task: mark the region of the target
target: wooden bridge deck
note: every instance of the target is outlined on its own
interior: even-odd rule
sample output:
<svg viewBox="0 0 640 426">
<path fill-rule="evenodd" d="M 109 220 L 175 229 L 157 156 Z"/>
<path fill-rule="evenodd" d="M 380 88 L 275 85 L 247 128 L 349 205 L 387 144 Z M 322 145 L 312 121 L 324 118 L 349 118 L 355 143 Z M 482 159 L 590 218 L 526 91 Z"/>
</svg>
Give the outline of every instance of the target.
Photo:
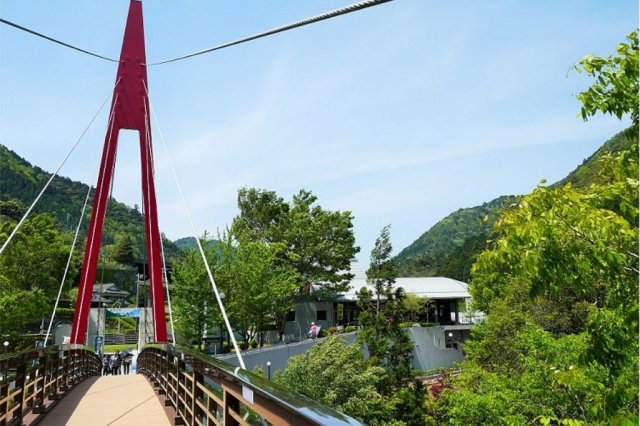
<svg viewBox="0 0 640 426">
<path fill-rule="evenodd" d="M 88 425 L 96 426 L 119 425 L 167 425 L 171 424 L 163 407 L 150 384 L 144 376 L 139 374 L 107 376 L 89 378 L 70 391 L 39 424 L 44 426 L 71 425 L 83 426 Z"/>
</svg>

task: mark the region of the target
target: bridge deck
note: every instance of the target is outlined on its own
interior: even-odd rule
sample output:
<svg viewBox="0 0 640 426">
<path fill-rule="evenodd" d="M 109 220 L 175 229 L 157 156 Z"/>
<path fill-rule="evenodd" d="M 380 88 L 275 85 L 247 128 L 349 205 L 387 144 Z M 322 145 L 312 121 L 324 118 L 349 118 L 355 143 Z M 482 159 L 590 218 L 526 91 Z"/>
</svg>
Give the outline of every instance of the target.
<svg viewBox="0 0 640 426">
<path fill-rule="evenodd" d="M 91 425 L 99 426 L 114 425 L 171 425 L 162 405 L 158 399 L 152 387 L 145 377 L 139 374 L 130 375 L 106 376 L 89 378 L 70 391 L 40 423 L 45 426 L 54 425 L 76 425 L 80 426 Z"/>
</svg>

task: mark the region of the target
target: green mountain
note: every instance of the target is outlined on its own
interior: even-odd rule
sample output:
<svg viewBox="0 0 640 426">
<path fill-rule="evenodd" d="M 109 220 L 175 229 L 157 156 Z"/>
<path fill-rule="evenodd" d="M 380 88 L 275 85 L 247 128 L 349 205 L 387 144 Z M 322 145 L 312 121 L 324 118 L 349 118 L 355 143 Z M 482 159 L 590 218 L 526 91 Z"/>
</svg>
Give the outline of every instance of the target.
<svg viewBox="0 0 640 426">
<path fill-rule="evenodd" d="M 486 247 L 486 243 L 491 237 L 492 229 L 499 209 L 516 201 L 517 196 L 502 196 L 480 206 L 460 209 L 452 213 L 437 223 L 411 244 L 400 252 L 395 258 L 401 276 L 445 276 L 465 281 L 469 281 L 470 269 L 476 258 Z M 574 187 L 585 188 L 598 180 L 602 166 L 601 158 L 608 154 L 615 154 L 635 142 L 628 135 L 629 129 L 617 134 L 602 145 L 598 150 L 564 178 L 551 186 L 558 187 L 571 183 Z"/>
<path fill-rule="evenodd" d="M 462 267 L 461 273 L 453 273 L 449 269 L 457 269 L 452 264 L 457 259 L 469 259 L 471 254 L 481 251 L 490 232 L 497 217 L 496 212 L 502 207 L 511 203 L 515 200 L 515 196 L 502 196 L 491 201 L 475 207 L 458 209 L 437 223 L 410 245 L 401 251 L 395 258 L 401 276 L 430 276 L 443 275 L 462 280 L 464 276 L 464 270 L 469 269 Z M 450 257 L 452 253 L 456 253 L 456 258 Z"/>
<path fill-rule="evenodd" d="M 4 146 L 0 144 L 0 202 L 17 200 L 26 208 L 33 202 L 51 176 L 51 174 L 35 166 Z M 81 214 L 84 202 L 89 189 L 88 185 L 57 175 L 34 209 L 34 213 L 47 213 L 54 217 L 60 229 L 74 232 Z M 138 259 L 142 259 L 144 255 L 144 243 L 145 239 L 142 213 L 136 208 L 132 208 L 111 198 L 108 203 L 102 240 L 103 254 L 105 258 L 101 260 L 109 262 L 117 240 L 126 235 L 130 236 L 133 244 L 134 256 Z M 81 235 L 86 235 L 93 198 L 93 189 L 83 221 Z M 163 239 L 166 253 L 173 253 L 177 250 L 169 240 Z"/>
</svg>

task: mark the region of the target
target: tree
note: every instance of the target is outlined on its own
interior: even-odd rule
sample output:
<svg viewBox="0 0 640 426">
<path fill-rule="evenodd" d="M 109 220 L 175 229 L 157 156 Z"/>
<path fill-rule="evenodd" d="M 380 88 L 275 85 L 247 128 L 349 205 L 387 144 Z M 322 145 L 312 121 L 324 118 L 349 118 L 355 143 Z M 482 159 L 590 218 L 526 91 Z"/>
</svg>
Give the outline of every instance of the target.
<svg viewBox="0 0 640 426">
<path fill-rule="evenodd" d="M 317 198 L 311 192 L 302 190 L 294 196 L 291 203 L 286 202 L 272 191 L 242 188 L 238 194 L 238 206 L 241 212 L 233 221 L 231 233 L 235 239 L 247 241 L 260 241 L 269 245 L 280 243 L 282 249 L 277 254 L 277 262 L 292 266 L 298 274 L 300 287 L 311 282 L 331 291 L 344 291 L 353 275 L 349 273 L 350 262 L 359 250 L 355 245 L 351 213 L 325 210 L 316 204 Z"/>
<path fill-rule="evenodd" d="M 398 318 L 402 310 L 402 302 L 405 296 L 402 288 L 392 290 L 396 277 L 395 262 L 391 256 L 392 246 L 390 242 L 389 231 L 390 225 L 386 225 L 381 231 L 372 250 L 370 265 L 367 271 L 367 283 L 373 287 L 373 291 L 363 287 L 358 295 L 358 302 L 362 310 L 357 320 L 362 328 L 358 340 L 367 345 L 370 356 L 370 362 L 375 365 L 381 365 L 388 373 L 391 384 L 397 386 L 410 376 L 410 368 L 411 354 L 413 346 L 405 331 L 400 328 Z"/>
<path fill-rule="evenodd" d="M 426 311 L 426 309 L 430 302 L 430 299 L 421 297 L 411 293 L 406 293 L 401 303 L 401 308 L 403 317 L 403 321 L 411 322 L 415 322 L 422 313 Z"/>
<path fill-rule="evenodd" d="M 392 249 L 392 245 L 390 241 L 390 224 L 381 229 L 380 235 L 377 239 L 371 253 L 370 260 L 370 266 L 366 272 L 367 280 L 367 284 L 374 288 L 374 294 L 376 298 L 376 314 L 379 314 L 381 298 L 390 298 L 392 291 L 392 287 L 395 282 L 396 276 L 396 267 L 394 259 L 391 257 Z"/>
<path fill-rule="evenodd" d="M 639 94 L 638 71 L 639 67 L 638 56 L 638 30 L 633 30 L 627 37 L 627 42 L 618 44 L 616 49 L 617 55 L 603 58 L 590 54 L 585 56 L 573 66 L 579 73 L 584 72 L 595 79 L 594 83 L 585 91 L 577 95 L 582 104 L 581 115 L 585 121 L 599 112 L 614 115 L 620 119 L 626 114 L 630 114 L 635 132 L 638 133 L 638 116 Z"/>
<path fill-rule="evenodd" d="M 116 240 L 116 244 L 114 248 L 113 255 L 113 259 L 117 262 L 124 265 L 134 265 L 136 260 L 133 247 L 133 243 L 129 233 L 121 236 Z"/>
<path fill-rule="evenodd" d="M 194 340 L 201 349 L 205 332 L 219 322 L 218 306 L 206 272 L 200 252 L 192 248 L 185 252 L 181 260 L 176 263 L 174 271 L 174 288 L 172 294 L 172 303 L 175 326 L 178 332 L 189 344 Z"/>
<path fill-rule="evenodd" d="M 70 250 L 70 235 L 60 233 L 56 228 L 53 218 L 45 214 L 34 216 L 24 222 L 22 226 L 0 257 L 0 304 L 2 312 L 0 316 L 0 329 L 7 334 L 35 323 L 39 323 L 44 312 L 50 311 L 62 279 Z M 0 243 L 4 242 L 16 225 L 12 220 L 0 224 Z M 70 286 L 79 269 L 79 260 L 75 259 L 71 264 L 65 285 Z"/>
<path fill-rule="evenodd" d="M 314 346 L 304 354 L 290 358 L 286 368 L 282 373 L 276 373 L 275 379 L 276 383 L 282 385 L 295 392 L 302 394 L 345 413 L 367 424 L 374 425 L 385 424 L 386 420 L 393 418 L 393 414 L 387 405 L 387 398 L 380 394 L 377 389 L 384 374 L 384 370 L 377 366 L 373 366 L 365 360 L 359 344 L 346 345 L 338 336 L 331 336 L 325 341 Z"/>
<path fill-rule="evenodd" d="M 282 249 L 278 243 L 269 245 L 259 241 L 241 241 L 237 243 L 227 235 L 219 244 L 218 260 L 215 271 L 216 280 L 225 290 L 225 302 L 233 323 L 239 327 L 247 342 L 256 337 L 257 334 L 267 329 L 270 324 L 275 323 L 282 336 L 286 315 L 294 303 L 294 299 L 298 291 L 298 276 L 293 267 L 277 262 L 277 254 Z M 261 347 L 264 339 L 259 338 Z"/>
<path fill-rule="evenodd" d="M 17 222 L 20 220 L 26 211 L 26 209 L 20 201 L 16 199 L 11 199 L 6 201 L 0 201 L 0 216 L 5 216 L 14 221 Z"/>
</svg>

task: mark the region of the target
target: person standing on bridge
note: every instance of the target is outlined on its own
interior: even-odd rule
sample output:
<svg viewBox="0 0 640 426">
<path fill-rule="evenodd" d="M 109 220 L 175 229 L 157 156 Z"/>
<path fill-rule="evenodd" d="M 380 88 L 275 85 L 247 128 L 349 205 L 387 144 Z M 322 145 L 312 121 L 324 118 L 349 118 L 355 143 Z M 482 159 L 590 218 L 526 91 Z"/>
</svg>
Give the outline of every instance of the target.
<svg viewBox="0 0 640 426">
<path fill-rule="evenodd" d="M 129 353 L 126 353 L 123 358 L 122 360 L 123 370 L 123 374 L 126 375 L 130 374 L 130 367 L 132 362 L 133 354 Z"/>
<path fill-rule="evenodd" d="M 103 368 L 102 375 L 108 375 L 110 371 L 110 360 L 109 356 L 105 354 L 102 361 L 103 363 Z"/>
<path fill-rule="evenodd" d="M 110 358 L 110 362 L 111 372 L 114 376 L 120 374 L 120 370 L 121 360 L 120 354 L 118 350 L 116 350 L 116 351 Z"/>
</svg>

